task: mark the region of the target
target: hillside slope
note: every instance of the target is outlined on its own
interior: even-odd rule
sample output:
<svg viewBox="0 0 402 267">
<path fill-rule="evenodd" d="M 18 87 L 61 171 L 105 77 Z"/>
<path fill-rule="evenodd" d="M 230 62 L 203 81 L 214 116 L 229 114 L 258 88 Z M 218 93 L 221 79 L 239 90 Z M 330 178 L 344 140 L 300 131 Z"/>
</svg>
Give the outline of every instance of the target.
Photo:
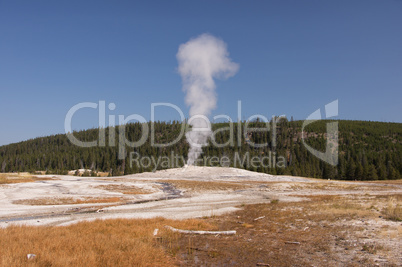
<svg viewBox="0 0 402 267">
<path fill-rule="evenodd" d="M 339 135 L 339 164 L 335 167 L 318 159 L 307 150 L 302 139 L 302 122 L 284 120 L 274 126 L 271 121 L 269 131 L 244 131 L 246 122 L 232 124 L 232 133 L 228 130 L 229 124 L 224 123 L 212 124 L 215 132 L 215 142 L 219 144 L 230 143 L 219 148 L 211 143 L 204 148 L 198 166 L 226 166 L 273 174 L 282 174 L 309 177 L 355 180 L 400 179 L 402 172 L 402 123 L 369 122 L 365 121 L 338 121 Z M 125 125 L 124 132 L 120 128 L 105 129 L 105 145 L 86 148 L 73 145 L 64 134 L 43 137 L 0 147 L 0 172 L 46 171 L 50 173 L 66 174 L 68 170 L 81 169 L 90 169 L 94 171 L 110 172 L 111 175 L 129 174 L 184 166 L 187 157 L 188 145 L 184 136 L 173 145 L 165 147 L 152 146 L 150 133 L 143 145 L 134 148 L 129 146 L 119 146 L 119 133 L 125 133 L 122 137 L 134 142 L 140 140 L 143 126 L 138 123 Z M 311 124 L 304 129 L 305 142 L 310 146 L 320 151 L 325 151 L 327 138 L 326 129 L 327 123 L 335 121 L 318 121 Z M 171 122 L 155 122 L 153 126 L 155 130 L 154 143 L 158 144 L 171 142 L 179 136 L 182 124 L 177 121 Z M 99 129 L 92 129 L 73 133 L 79 141 L 90 141 L 99 140 Z M 249 123 L 248 127 L 262 128 L 268 126 L 261 122 L 256 121 Z M 250 147 L 251 143 L 268 144 L 258 148 Z M 125 158 L 119 160 L 119 155 L 122 151 L 126 154 Z M 253 164 L 252 160 L 260 160 L 260 164 Z"/>
</svg>

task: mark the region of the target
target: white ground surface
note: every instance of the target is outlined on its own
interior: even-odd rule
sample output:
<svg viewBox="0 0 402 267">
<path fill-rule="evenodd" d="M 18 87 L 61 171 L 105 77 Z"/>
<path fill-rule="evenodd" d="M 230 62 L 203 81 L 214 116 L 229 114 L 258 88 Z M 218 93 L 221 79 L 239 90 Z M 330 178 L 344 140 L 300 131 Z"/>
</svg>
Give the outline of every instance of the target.
<svg viewBox="0 0 402 267">
<path fill-rule="evenodd" d="M 13 224 L 40 225 L 66 225 L 86 220 L 117 218 L 142 218 L 163 217 L 175 219 L 181 219 L 217 215 L 237 210 L 244 204 L 270 202 L 273 198 L 282 201 L 297 201 L 302 198 L 293 195 L 304 194 L 322 194 L 322 191 L 299 185 L 313 185 L 321 181 L 313 179 L 284 176 L 275 176 L 231 168 L 195 167 L 187 167 L 188 168 L 175 169 L 117 177 L 102 178 L 67 176 L 45 176 L 53 179 L 34 182 L 0 185 L 0 228 Z M 245 189 L 239 190 L 201 191 L 176 188 L 162 183 L 169 180 L 236 182 L 247 185 Z M 66 198 L 81 199 L 90 197 L 95 198 L 106 198 L 119 196 L 124 200 L 118 203 L 77 204 L 61 205 L 27 205 L 15 204 L 16 201 L 46 198 Z M 122 185 L 145 189 L 153 193 L 130 195 L 98 188 L 108 185 Z M 402 193 L 402 189 L 399 185 L 379 187 L 375 184 L 361 183 L 362 190 L 370 190 L 374 193 L 380 189 L 379 193 Z M 324 191 L 332 194 L 353 194 L 353 190 L 340 190 L 337 186 L 336 190 Z M 329 184 L 340 184 L 359 186 L 359 183 L 337 182 L 329 182 Z"/>
</svg>

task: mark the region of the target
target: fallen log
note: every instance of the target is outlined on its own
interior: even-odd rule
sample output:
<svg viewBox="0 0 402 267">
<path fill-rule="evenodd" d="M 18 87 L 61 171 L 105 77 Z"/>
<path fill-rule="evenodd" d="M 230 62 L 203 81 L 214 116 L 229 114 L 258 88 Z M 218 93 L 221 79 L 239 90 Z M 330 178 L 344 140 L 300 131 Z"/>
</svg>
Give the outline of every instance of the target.
<svg viewBox="0 0 402 267">
<path fill-rule="evenodd" d="M 235 230 L 231 231 L 203 231 L 185 230 L 177 229 L 166 225 L 165 228 L 172 230 L 170 231 L 186 234 L 193 234 L 206 235 L 210 234 L 211 235 L 235 235 L 236 233 L 236 231 Z"/>
<path fill-rule="evenodd" d="M 286 244 L 293 244 L 300 245 L 300 242 L 299 242 L 285 241 Z"/>
<path fill-rule="evenodd" d="M 187 247 L 187 249 L 192 250 L 207 252 L 218 252 L 218 251 L 213 249 L 209 250 L 204 249 L 196 247 Z"/>
<path fill-rule="evenodd" d="M 265 218 L 265 216 L 260 216 L 262 217 L 255 218 L 254 221 L 255 221 Z"/>
</svg>

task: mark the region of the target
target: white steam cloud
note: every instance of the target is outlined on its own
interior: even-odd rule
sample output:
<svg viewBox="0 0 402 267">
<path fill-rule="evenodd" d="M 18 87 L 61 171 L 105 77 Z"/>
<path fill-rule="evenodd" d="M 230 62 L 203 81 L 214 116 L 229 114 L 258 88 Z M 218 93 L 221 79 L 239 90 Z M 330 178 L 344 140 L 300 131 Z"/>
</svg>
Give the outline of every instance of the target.
<svg viewBox="0 0 402 267">
<path fill-rule="evenodd" d="M 216 106 L 217 102 L 217 96 L 215 92 L 216 85 L 213 78 L 225 79 L 235 75 L 239 68 L 238 64 L 231 61 L 226 44 L 221 40 L 209 34 L 203 34 L 180 45 L 177 55 L 178 64 L 179 64 L 178 70 L 182 78 L 183 86 L 183 90 L 186 94 L 185 103 L 191 107 L 189 112 L 190 118 L 189 123 L 193 129 L 185 135 L 190 146 L 187 165 L 192 165 L 202 152 L 202 146 L 206 146 L 208 139 L 212 133 L 210 126 L 206 118 Z"/>
</svg>

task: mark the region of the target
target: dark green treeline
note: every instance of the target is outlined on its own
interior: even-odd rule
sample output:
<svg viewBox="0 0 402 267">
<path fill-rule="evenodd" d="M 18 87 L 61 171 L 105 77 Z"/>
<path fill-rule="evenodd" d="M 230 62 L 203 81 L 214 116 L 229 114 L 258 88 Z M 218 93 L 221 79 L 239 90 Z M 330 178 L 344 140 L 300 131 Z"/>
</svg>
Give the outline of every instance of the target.
<svg viewBox="0 0 402 267">
<path fill-rule="evenodd" d="M 375 180 L 400 179 L 402 172 L 402 124 L 364 121 L 337 121 L 339 130 L 338 165 L 332 166 L 320 160 L 311 154 L 302 143 L 302 121 L 289 121 L 285 119 L 276 124 L 269 122 L 269 131 L 245 131 L 245 122 L 235 123 L 231 126 L 227 123 L 217 123 L 212 125 L 215 145 L 211 140 L 208 146 L 203 147 L 203 153 L 197 165 L 218 166 L 225 165 L 261 172 L 273 174 L 349 180 Z M 151 144 L 166 144 L 176 139 L 185 125 L 180 122 L 153 122 L 154 134 L 152 141 L 151 134 L 151 123 L 148 123 L 147 138 L 142 146 L 135 147 L 119 145 L 119 137 L 131 142 L 139 141 L 142 135 L 143 124 L 137 123 L 125 125 L 124 131 L 120 127 L 101 129 L 93 129 L 72 133 L 79 141 L 96 141 L 104 145 L 85 148 L 73 145 L 64 134 L 43 137 L 0 147 L 0 172 L 30 172 L 47 170 L 47 173 L 66 174 L 68 170 L 83 169 L 90 169 L 94 171 L 109 172 L 112 176 L 184 166 L 189 147 L 184 136 L 173 145 L 165 147 L 159 147 Z M 305 127 L 305 141 L 309 146 L 324 152 L 326 148 L 327 138 L 327 124 L 336 121 L 317 121 Z M 256 121 L 248 123 L 248 128 L 268 128 L 265 123 Z M 258 148 L 254 148 L 251 144 L 267 144 Z M 228 144 L 220 147 L 215 144 Z M 127 157 L 118 157 L 124 153 Z M 329 144 L 332 149 L 334 144 Z"/>
</svg>

